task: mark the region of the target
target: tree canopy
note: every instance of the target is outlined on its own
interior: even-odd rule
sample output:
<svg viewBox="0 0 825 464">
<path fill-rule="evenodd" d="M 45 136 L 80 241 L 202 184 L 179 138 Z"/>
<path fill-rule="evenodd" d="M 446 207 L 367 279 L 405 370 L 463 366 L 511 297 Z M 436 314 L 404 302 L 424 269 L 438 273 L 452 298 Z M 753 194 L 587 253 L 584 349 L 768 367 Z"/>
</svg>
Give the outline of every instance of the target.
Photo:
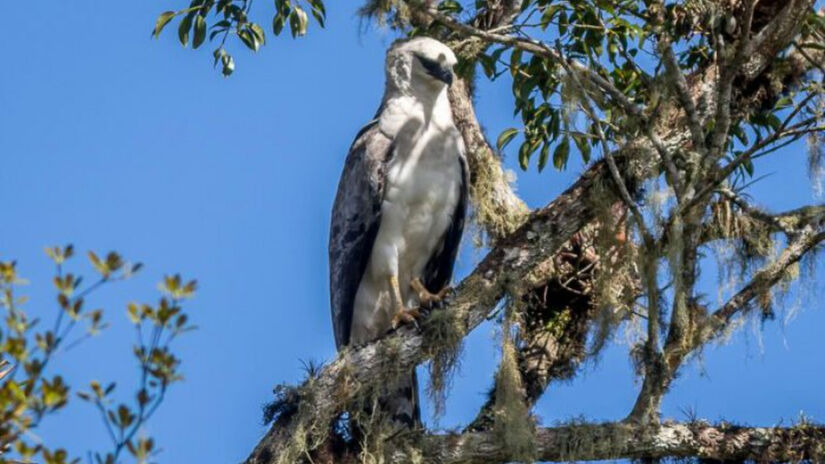
<svg viewBox="0 0 825 464">
<path fill-rule="evenodd" d="M 428 35 L 448 43 L 460 58 L 457 80 L 449 91 L 453 113 L 469 152 L 474 218 L 490 251 L 458 286 L 454 301 L 424 323 L 421 331 L 402 329 L 371 345 L 346 350 L 326 366 L 312 369 L 302 386 L 279 386 L 268 412 L 274 424 L 249 457 L 248 463 L 337 462 L 488 462 L 686 457 L 722 460 L 814 462 L 825 459 L 825 428 L 805 422 L 792 427 L 750 428 L 695 420 L 687 423 L 661 422 L 659 405 L 689 359 L 738 328 L 746 317 L 770 321 L 792 283 L 813 277 L 809 271 L 825 238 L 825 206 L 816 204 L 784 212 L 767 212 L 745 190 L 759 178 L 753 162 L 801 139 L 807 143 L 810 181 L 817 184 L 822 174 L 824 44 L 825 21 L 814 0 L 644 0 L 490 0 L 462 1 L 368 0 L 358 12 L 407 36 Z M 448 434 L 425 430 L 391 437 L 379 421 L 358 443 L 347 443 L 346 416 L 374 399 L 379 384 L 429 361 L 432 395 L 438 406 L 467 333 L 492 316 L 502 326 L 502 359 L 489 400 L 463 431 Z M 575 376 L 582 361 L 594 355 L 617 330 L 632 335 L 630 352 L 642 384 L 624 422 L 541 427 L 528 412 L 551 382 Z M 153 32 L 157 37 L 176 17 L 181 44 L 199 48 L 208 38 L 217 45 L 212 55 L 226 77 L 236 66 L 225 45 L 231 36 L 255 52 L 266 42 L 266 30 L 250 17 L 251 1 L 193 0 L 187 8 L 161 13 Z M 522 169 L 565 168 L 571 156 L 580 156 L 588 168 L 568 190 L 531 212 L 510 186 L 499 156 L 514 146 Z M 507 75 L 512 85 L 512 110 L 523 123 L 488 139 L 472 109 L 474 81 Z M 325 12 L 322 2 L 276 0 L 270 33 L 280 35 L 288 24 L 294 38 L 308 33 L 310 15 L 323 27 Z M 706 253 L 716 256 L 721 273 L 736 287 L 725 301 L 715 306 L 696 288 L 699 275 L 707 268 Z"/>
</svg>

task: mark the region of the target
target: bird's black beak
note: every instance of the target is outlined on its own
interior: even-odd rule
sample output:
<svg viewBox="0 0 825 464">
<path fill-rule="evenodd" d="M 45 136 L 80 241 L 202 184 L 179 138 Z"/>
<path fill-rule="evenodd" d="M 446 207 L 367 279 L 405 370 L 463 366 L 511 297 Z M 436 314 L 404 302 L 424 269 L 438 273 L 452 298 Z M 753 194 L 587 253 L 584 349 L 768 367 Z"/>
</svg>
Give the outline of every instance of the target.
<svg viewBox="0 0 825 464">
<path fill-rule="evenodd" d="M 449 86 L 453 81 L 453 74 L 450 67 L 444 66 L 437 61 L 431 60 L 418 56 L 418 58 L 428 74 L 437 79 L 443 82 Z"/>
</svg>

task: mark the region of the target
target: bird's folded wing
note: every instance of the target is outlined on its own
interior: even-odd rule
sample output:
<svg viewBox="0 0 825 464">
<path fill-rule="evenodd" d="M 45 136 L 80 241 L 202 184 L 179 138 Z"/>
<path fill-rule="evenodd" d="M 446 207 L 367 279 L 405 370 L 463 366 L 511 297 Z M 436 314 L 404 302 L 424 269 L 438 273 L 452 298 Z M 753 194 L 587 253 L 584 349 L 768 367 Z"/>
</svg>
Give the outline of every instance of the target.
<svg viewBox="0 0 825 464">
<path fill-rule="evenodd" d="M 393 140 L 380 131 L 378 122 L 374 120 L 359 132 L 348 154 L 340 180 L 332 212 L 329 248 L 331 310 L 336 345 L 339 349 L 349 343 L 354 301 L 362 276 L 367 266 L 380 222 L 387 163 L 393 152 Z"/>
<path fill-rule="evenodd" d="M 461 179 L 459 187 L 460 191 L 459 198 L 454 211 L 451 222 L 444 234 L 443 239 L 425 267 L 424 276 L 424 283 L 428 290 L 434 293 L 438 292 L 450 283 L 464 227 L 469 193 L 469 168 L 465 157 L 462 152 L 458 158 L 461 167 Z"/>
</svg>

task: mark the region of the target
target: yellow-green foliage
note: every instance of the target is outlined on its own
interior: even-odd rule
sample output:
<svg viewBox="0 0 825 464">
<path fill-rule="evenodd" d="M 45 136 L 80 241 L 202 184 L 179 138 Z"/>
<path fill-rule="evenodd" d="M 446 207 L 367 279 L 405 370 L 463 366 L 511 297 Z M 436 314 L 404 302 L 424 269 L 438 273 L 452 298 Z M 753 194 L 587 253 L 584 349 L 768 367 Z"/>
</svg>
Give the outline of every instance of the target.
<svg viewBox="0 0 825 464">
<path fill-rule="evenodd" d="M 63 409 L 70 400 L 70 387 L 56 371 L 61 361 L 54 355 L 66 349 L 67 339 L 72 338 L 85 326 L 86 334 L 81 341 L 98 334 L 108 326 L 102 309 L 87 310 L 91 295 L 100 287 L 130 278 L 142 268 L 141 263 L 129 264 L 116 251 L 99 256 L 92 251 L 88 252 L 89 261 L 97 275 L 91 284 L 82 285 L 83 277 L 71 271 L 70 261 L 74 254 L 74 246 L 46 248 L 46 254 L 55 263 L 56 317 L 54 322 L 37 324 L 37 319 L 30 319 L 24 306 L 26 298 L 17 294 L 18 288 L 28 282 L 18 276 L 15 261 L 0 261 L 0 311 L 4 315 L 3 343 L 0 347 L 0 406 L 0 462 L 8 462 L 6 453 L 13 450 L 22 461 L 55 464 L 77 462 L 64 449 L 55 449 L 36 437 L 36 429 L 47 421 L 49 416 Z M 180 361 L 170 346 L 176 337 L 193 329 L 183 308 L 184 301 L 194 295 L 197 285 L 195 280 L 185 282 L 178 274 L 166 278 L 157 286 L 164 295 L 157 305 L 129 303 L 126 314 L 139 335 L 133 349 L 142 380 L 135 392 L 128 393 L 135 401 L 116 402 L 115 383 L 89 382 L 89 391 L 78 391 L 77 396 L 100 411 L 104 425 L 110 432 L 111 449 L 93 453 L 97 462 L 122 462 L 127 452 L 139 463 L 146 463 L 156 453 L 154 438 L 138 436 L 155 410 L 162 404 L 166 389 L 183 378 L 179 371 Z"/>
</svg>

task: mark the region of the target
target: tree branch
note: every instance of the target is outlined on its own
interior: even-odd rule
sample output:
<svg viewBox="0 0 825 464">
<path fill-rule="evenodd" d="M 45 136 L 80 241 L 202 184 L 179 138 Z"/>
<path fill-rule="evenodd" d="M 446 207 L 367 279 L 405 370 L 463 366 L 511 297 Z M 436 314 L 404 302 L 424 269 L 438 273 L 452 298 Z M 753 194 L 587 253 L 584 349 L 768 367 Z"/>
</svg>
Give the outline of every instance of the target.
<svg viewBox="0 0 825 464">
<path fill-rule="evenodd" d="M 752 300 L 762 293 L 768 291 L 785 276 L 789 267 L 799 261 L 804 255 L 812 250 L 825 240 L 825 232 L 817 232 L 814 227 L 808 226 L 803 229 L 799 236 L 786 247 L 777 259 L 760 269 L 753 277 L 739 292 L 713 313 L 705 324 L 699 329 L 693 342 L 693 349 L 697 348 L 725 331 L 735 316 L 747 310 Z"/>
<path fill-rule="evenodd" d="M 582 424 L 537 429 L 534 457 L 536 461 L 563 462 L 620 459 L 649 459 L 693 457 L 723 461 L 750 460 L 761 462 L 821 462 L 825 457 L 825 426 L 802 424 L 792 427 L 744 427 L 727 424 L 713 425 L 700 422 L 688 423 L 667 423 L 654 428 L 647 428 L 626 423 Z M 510 462 L 513 456 L 492 432 L 455 435 L 436 435 L 425 438 L 423 462 L 433 462 L 441 464 L 496 464 Z"/>
</svg>

